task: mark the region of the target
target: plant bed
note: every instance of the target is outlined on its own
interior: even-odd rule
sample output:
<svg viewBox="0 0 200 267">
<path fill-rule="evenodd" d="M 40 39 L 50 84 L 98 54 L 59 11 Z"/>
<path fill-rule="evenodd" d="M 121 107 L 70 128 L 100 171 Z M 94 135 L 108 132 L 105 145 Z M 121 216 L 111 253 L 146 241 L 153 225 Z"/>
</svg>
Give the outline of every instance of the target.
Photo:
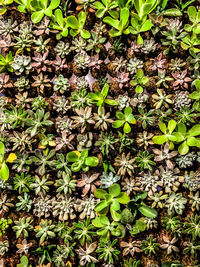
<svg viewBox="0 0 200 267">
<path fill-rule="evenodd" d="M 200 78 L 199 74 L 200 58 L 200 1 L 164 0 L 16 0 L 1 0 L 0 7 L 0 210 L 0 266 L 19 267 L 105 266 L 144 267 L 200 267 L 199 255 L 200 249 L 200 198 L 199 194 L 200 184 Z"/>
</svg>

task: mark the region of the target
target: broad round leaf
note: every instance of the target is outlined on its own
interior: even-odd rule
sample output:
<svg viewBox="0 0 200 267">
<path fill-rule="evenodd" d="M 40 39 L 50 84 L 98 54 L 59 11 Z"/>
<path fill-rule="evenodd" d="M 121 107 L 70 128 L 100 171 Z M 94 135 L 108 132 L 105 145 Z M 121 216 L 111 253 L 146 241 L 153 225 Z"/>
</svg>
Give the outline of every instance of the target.
<svg viewBox="0 0 200 267">
<path fill-rule="evenodd" d="M 118 202 L 122 204 L 127 204 L 130 200 L 129 196 L 124 192 L 121 192 L 116 199 L 117 199 Z"/>
<path fill-rule="evenodd" d="M 96 167 L 99 163 L 99 159 L 96 157 L 90 157 L 86 158 L 85 164 L 88 166 Z"/>
<path fill-rule="evenodd" d="M 126 122 L 125 123 L 123 129 L 124 133 L 130 133 L 131 132 L 131 128 L 129 124 Z"/>
<path fill-rule="evenodd" d="M 31 17 L 32 22 L 33 20 L 33 23 L 37 23 L 41 21 L 44 15 L 43 11 L 37 11 L 33 12 L 33 13 Z"/>
<path fill-rule="evenodd" d="M 119 195 L 121 190 L 119 184 L 114 184 L 110 186 L 108 190 L 109 191 L 109 195 L 110 193 L 113 197 L 117 197 Z"/>
</svg>

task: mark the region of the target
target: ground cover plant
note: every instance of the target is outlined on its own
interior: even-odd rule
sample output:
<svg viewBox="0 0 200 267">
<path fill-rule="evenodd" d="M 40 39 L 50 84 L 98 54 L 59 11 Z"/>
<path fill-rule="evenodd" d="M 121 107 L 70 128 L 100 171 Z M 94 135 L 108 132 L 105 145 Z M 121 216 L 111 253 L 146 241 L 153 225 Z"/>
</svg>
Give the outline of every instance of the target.
<svg viewBox="0 0 200 267">
<path fill-rule="evenodd" d="M 0 0 L 0 267 L 69 267 L 74 266 L 103 267 L 200 267 L 200 115 L 200 0 L 11 0 Z"/>
</svg>

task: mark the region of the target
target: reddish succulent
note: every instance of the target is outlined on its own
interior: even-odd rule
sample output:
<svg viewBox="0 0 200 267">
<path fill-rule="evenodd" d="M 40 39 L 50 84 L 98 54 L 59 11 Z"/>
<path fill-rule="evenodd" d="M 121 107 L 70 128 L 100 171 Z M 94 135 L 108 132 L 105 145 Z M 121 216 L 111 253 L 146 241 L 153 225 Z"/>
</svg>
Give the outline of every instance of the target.
<svg viewBox="0 0 200 267">
<path fill-rule="evenodd" d="M 83 191 L 83 196 L 85 196 L 90 190 L 92 194 L 96 190 L 96 186 L 100 186 L 101 184 L 101 182 L 95 180 L 99 177 L 100 173 L 96 173 L 92 175 L 90 176 L 85 175 L 87 174 L 82 174 L 82 178 L 77 181 L 77 187 L 83 187 L 82 193 Z"/>
<path fill-rule="evenodd" d="M 173 78 L 174 76 L 175 81 L 173 83 L 174 88 L 177 89 L 180 87 L 184 89 L 188 89 L 188 82 L 191 82 L 192 80 L 191 78 L 187 77 L 186 78 L 187 72 L 186 68 L 185 70 L 180 73 L 181 72 L 178 72 L 172 73 Z"/>
<path fill-rule="evenodd" d="M 39 74 L 42 71 L 46 72 L 47 71 L 51 72 L 52 71 L 50 65 L 53 63 L 47 59 L 48 55 L 48 52 L 45 52 L 42 56 L 40 53 L 36 52 L 34 52 L 34 55 L 36 55 L 32 58 L 35 62 L 32 63 L 32 67 L 36 69 Z"/>
<path fill-rule="evenodd" d="M 149 68 L 154 71 L 158 70 L 158 71 L 162 73 L 164 71 L 162 70 L 166 68 L 166 59 L 162 59 L 163 55 L 161 52 L 158 56 L 152 59 L 151 58 L 152 64 Z"/>
</svg>

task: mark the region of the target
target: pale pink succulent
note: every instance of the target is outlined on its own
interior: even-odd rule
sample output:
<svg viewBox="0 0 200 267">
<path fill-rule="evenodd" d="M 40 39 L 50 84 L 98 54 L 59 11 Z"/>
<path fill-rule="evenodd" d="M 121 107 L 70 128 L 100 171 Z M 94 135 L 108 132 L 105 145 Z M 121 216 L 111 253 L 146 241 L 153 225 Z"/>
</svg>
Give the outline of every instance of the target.
<svg viewBox="0 0 200 267">
<path fill-rule="evenodd" d="M 173 83 L 174 88 L 177 89 L 180 87 L 184 89 L 188 89 L 188 82 L 190 82 L 193 80 L 189 77 L 186 77 L 187 73 L 187 69 L 184 70 L 184 71 L 180 73 L 181 72 L 178 72 L 172 73 L 173 78 L 174 76 L 175 81 Z"/>
<path fill-rule="evenodd" d="M 87 174 L 82 174 L 82 178 L 77 181 L 77 187 L 83 187 L 82 193 L 83 191 L 83 196 L 85 196 L 90 190 L 92 194 L 96 190 L 96 186 L 100 186 L 101 184 L 101 182 L 95 180 L 99 177 L 100 173 L 96 173 L 92 175 L 90 176 L 85 175 Z"/>
</svg>

